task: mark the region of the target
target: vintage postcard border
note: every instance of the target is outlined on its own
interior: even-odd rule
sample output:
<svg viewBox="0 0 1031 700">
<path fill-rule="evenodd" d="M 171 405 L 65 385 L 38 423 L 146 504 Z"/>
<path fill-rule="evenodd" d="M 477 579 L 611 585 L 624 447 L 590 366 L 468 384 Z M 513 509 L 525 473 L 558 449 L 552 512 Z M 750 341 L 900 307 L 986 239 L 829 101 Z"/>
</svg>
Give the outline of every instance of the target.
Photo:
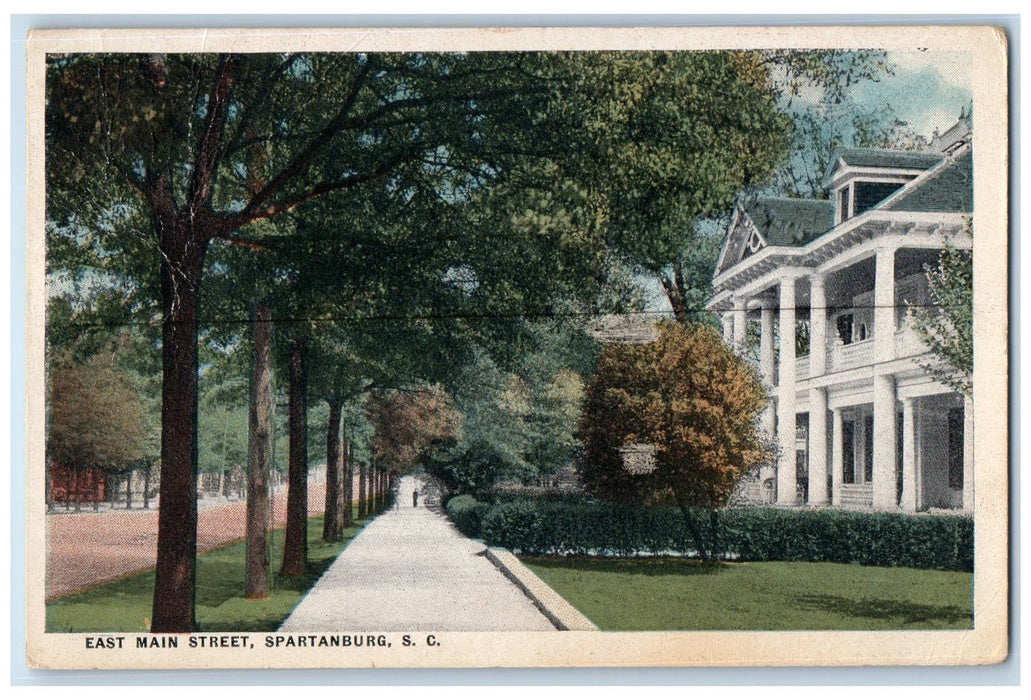
<svg viewBox="0 0 1031 700">
<path fill-rule="evenodd" d="M 160 30 L 62 30 L 33 32 L 28 45 L 29 127 L 27 302 L 28 363 L 26 369 L 27 403 L 27 649 L 30 668 L 241 668 L 650 666 L 929 665 L 997 663 L 1006 657 L 1008 645 L 1008 495 L 1008 310 L 1007 267 L 1008 251 L 1006 42 L 1003 32 L 989 27 L 823 27 L 635 29 L 526 29 Z M 431 49 L 712 49 L 738 47 L 941 48 L 970 50 L 975 57 L 974 138 L 978 154 L 975 163 L 975 334 L 978 351 L 975 364 L 976 498 L 974 629 L 954 632 L 686 632 L 639 633 L 436 633 L 442 644 L 435 648 L 354 649 L 345 654 L 292 649 L 267 652 L 261 648 L 265 634 L 253 634 L 254 649 L 213 651 L 209 649 L 137 650 L 130 633 L 123 649 L 107 653 L 85 652 L 82 635 L 43 633 L 46 537 L 42 469 L 44 449 L 44 288 L 43 65 L 46 52 L 151 50 L 156 41 L 167 51 L 262 51 L 270 48 L 321 51 Z"/>
</svg>

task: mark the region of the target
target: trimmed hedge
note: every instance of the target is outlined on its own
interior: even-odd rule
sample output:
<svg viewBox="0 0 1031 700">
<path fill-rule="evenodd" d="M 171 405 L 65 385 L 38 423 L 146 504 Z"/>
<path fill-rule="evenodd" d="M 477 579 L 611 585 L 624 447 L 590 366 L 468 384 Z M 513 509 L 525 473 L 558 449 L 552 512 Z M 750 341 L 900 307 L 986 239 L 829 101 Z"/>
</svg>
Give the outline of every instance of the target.
<svg viewBox="0 0 1031 700">
<path fill-rule="evenodd" d="M 973 519 L 957 515 L 912 515 L 832 510 L 795 510 L 768 508 L 721 510 L 719 520 L 719 541 L 726 557 L 743 561 L 812 561 L 966 571 L 973 571 Z M 490 544 L 528 555 L 630 556 L 641 555 L 694 555 L 694 543 L 686 535 L 682 514 L 674 508 L 646 508 L 585 501 L 573 503 L 556 500 L 516 500 L 492 506 L 467 498 L 453 509 L 454 498 L 448 505 L 448 512 L 461 530 Z M 698 519 L 707 528 L 708 516 Z"/>
<path fill-rule="evenodd" d="M 472 495 L 460 495 L 447 500 L 446 511 L 449 517 L 460 531 L 468 537 L 479 539 L 480 535 L 482 516 L 491 508 L 489 504 L 478 502 Z"/>
</svg>

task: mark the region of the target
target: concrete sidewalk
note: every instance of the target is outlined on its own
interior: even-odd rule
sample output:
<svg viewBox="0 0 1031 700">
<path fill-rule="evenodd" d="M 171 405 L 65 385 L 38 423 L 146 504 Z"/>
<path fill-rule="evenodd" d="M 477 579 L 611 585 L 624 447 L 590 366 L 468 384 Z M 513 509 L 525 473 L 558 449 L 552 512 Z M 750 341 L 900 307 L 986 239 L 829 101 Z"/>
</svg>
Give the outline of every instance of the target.
<svg viewBox="0 0 1031 700">
<path fill-rule="evenodd" d="M 531 600 L 484 556 L 485 546 L 462 536 L 447 519 L 422 506 L 412 507 L 412 491 L 419 485 L 415 477 L 406 477 L 401 480 L 399 499 L 395 508 L 380 515 L 353 540 L 283 624 L 280 630 L 294 632 L 406 631 L 427 630 L 456 631 L 556 631 L 555 627 L 534 605 Z"/>
</svg>

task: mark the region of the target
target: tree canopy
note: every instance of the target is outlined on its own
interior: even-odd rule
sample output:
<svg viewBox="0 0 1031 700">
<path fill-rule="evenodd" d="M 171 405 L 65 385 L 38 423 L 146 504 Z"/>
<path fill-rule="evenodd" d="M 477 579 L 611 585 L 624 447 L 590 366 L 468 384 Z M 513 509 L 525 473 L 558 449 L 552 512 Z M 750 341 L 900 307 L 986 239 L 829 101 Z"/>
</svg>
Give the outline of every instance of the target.
<svg viewBox="0 0 1031 700">
<path fill-rule="evenodd" d="M 146 429 L 143 402 L 127 371 L 120 367 L 115 354 L 110 350 L 96 354 L 83 361 L 78 360 L 67 350 L 54 350 L 49 358 L 49 414 L 47 458 L 71 470 L 93 467 L 109 472 L 120 472 L 133 467 L 146 457 Z"/>
<path fill-rule="evenodd" d="M 927 269 L 931 304 L 911 310 L 915 330 L 937 359 L 923 366 L 940 382 L 968 396 L 972 396 L 973 358 L 973 276 L 971 252 L 958 249 L 946 241 L 940 254 L 938 264 Z"/>
<path fill-rule="evenodd" d="M 541 359 L 539 324 L 639 305 L 633 275 L 656 274 L 681 321 L 696 304 L 709 249 L 698 243 L 697 225 L 728 210 L 740 189 L 763 184 L 787 151 L 792 126 L 779 104 L 793 75 L 833 76 L 856 70 L 833 53 L 821 59 L 793 53 L 602 51 L 538 53 L 67 54 L 48 57 L 46 118 L 48 274 L 71 301 L 68 319 L 90 305 L 101 324 L 138 323 L 161 356 L 161 501 L 153 631 L 193 630 L 198 453 L 212 457 L 198 441 L 200 374 L 217 373 L 225 357 L 241 376 L 252 302 L 269 301 L 281 367 L 302 365 L 316 396 L 360 412 L 360 397 L 372 389 L 407 390 L 441 382 L 463 415 L 448 464 L 465 464 L 476 483 L 491 483 L 502 475 L 529 477 L 568 459 L 582 368 L 563 363 L 535 370 L 526 357 Z"/>
<path fill-rule="evenodd" d="M 614 502 L 679 506 L 703 557 L 712 555 L 710 543 L 705 542 L 689 509 L 718 509 L 726 504 L 739 480 L 770 455 L 757 427 L 757 417 L 766 406 L 767 395 L 755 370 L 732 352 L 713 329 L 699 324 L 660 323 L 659 338 L 651 344 L 606 346 L 586 392 L 586 404 L 580 428 L 586 454 L 580 471 L 588 492 Z M 630 453 L 638 452 L 636 465 Z"/>
</svg>

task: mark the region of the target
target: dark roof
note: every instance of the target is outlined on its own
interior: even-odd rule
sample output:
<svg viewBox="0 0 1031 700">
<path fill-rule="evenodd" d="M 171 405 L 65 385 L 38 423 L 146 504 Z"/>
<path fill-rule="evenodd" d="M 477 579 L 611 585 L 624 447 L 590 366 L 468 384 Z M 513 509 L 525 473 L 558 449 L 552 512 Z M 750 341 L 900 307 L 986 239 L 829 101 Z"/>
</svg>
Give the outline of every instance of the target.
<svg viewBox="0 0 1031 700">
<path fill-rule="evenodd" d="M 824 177 L 825 181 L 830 179 L 839 166 L 839 160 L 852 167 L 908 169 L 926 170 L 941 162 L 943 156 L 938 153 L 934 153 L 915 151 L 905 151 L 871 148 L 843 148 L 834 153 L 827 171 Z"/>
<path fill-rule="evenodd" d="M 930 212 L 972 212 L 973 194 L 972 152 L 968 150 L 953 161 L 935 172 L 928 175 L 925 180 L 915 185 L 913 189 L 886 205 L 883 209 L 895 211 Z"/>
<path fill-rule="evenodd" d="M 824 200 L 775 198 L 751 199 L 742 203 L 743 210 L 769 245 L 790 246 L 802 246 L 829 230 L 833 227 L 835 208 L 832 202 Z"/>
</svg>

